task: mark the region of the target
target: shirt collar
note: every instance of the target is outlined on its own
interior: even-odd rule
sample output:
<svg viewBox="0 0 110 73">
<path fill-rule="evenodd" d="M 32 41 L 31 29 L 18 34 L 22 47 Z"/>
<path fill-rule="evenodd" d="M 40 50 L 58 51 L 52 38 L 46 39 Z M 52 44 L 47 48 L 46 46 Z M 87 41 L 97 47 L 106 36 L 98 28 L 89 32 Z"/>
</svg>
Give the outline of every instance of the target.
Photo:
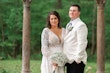
<svg viewBox="0 0 110 73">
<path fill-rule="evenodd" d="M 75 26 L 76 22 L 80 20 L 79 16 L 78 18 L 74 19 L 75 20 L 70 20 L 70 23 L 71 21 L 73 28 Z"/>
</svg>

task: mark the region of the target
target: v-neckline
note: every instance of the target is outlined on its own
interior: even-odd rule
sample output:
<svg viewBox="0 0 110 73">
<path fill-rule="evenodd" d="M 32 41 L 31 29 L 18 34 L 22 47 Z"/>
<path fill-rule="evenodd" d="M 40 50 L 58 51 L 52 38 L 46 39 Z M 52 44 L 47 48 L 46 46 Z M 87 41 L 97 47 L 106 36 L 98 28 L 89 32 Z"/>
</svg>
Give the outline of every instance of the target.
<svg viewBox="0 0 110 73">
<path fill-rule="evenodd" d="M 48 28 L 50 32 L 51 32 L 57 37 L 60 42 L 62 41 L 62 35 L 63 31 L 62 32 L 63 29 L 61 27 L 61 38 L 59 37 L 58 36 L 58 35 L 53 32 L 53 31 Z"/>
</svg>

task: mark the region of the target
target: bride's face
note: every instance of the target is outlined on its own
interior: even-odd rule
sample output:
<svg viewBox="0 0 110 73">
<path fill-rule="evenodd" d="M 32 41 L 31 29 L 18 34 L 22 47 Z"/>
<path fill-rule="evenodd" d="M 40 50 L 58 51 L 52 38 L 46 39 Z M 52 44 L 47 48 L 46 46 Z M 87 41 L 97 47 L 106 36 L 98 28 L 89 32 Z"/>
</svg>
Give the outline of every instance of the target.
<svg viewBox="0 0 110 73">
<path fill-rule="evenodd" d="M 50 15 L 50 23 L 52 27 L 58 27 L 58 21 L 59 23 L 57 16 L 53 15 Z"/>
</svg>

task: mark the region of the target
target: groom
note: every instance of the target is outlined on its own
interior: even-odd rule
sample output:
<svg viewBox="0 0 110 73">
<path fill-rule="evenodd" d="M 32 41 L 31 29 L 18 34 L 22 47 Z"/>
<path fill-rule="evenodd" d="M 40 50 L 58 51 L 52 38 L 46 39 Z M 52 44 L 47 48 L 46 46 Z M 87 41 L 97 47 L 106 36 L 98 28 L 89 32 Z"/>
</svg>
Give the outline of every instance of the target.
<svg viewBox="0 0 110 73">
<path fill-rule="evenodd" d="M 86 46 L 87 48 L 87 38 L 88 30 L 86 25 L 82 20 L 81 22 L 80 15 L 80 10 L 81 10 L 79 5 L 75 4 L 74 4 L 70 6 L 69 12 L 69 16 L 71 20 L 70 21 L 67 25 L 66 28 L 66 35 L 64 39 L 64 52 L 68 58 L 69 60 L 70 61 L 66 64 L 67 68 L 67 73 L 84 73 L 84 70 L 87 59 Z"/>
</svg>

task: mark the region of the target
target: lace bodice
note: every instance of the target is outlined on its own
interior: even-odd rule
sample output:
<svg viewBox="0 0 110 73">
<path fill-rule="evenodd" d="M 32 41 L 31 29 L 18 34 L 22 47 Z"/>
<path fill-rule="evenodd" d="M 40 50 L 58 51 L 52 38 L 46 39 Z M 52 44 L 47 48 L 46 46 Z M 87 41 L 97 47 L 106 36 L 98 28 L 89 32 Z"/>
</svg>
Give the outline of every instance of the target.
<svg viewBox="0 0 110 73">
<path fill-rule="evenodd" d="M 63 43 L 65 41 L 63 41 L 65 33 L 65 29 L 63 28 L 62 27 L 61 39 L 59 38 L 58 37 L 56 34 L 49 29 L 48 28 L 44 28 L 43 32 L 42 33 L 42 40 L 41 38 L 42 42 L 42 51 L 43 55 L 45 55 L 46 56 L 51 54 L 55 52 L 59 52 L 62 51 Z"/>
</svg>

